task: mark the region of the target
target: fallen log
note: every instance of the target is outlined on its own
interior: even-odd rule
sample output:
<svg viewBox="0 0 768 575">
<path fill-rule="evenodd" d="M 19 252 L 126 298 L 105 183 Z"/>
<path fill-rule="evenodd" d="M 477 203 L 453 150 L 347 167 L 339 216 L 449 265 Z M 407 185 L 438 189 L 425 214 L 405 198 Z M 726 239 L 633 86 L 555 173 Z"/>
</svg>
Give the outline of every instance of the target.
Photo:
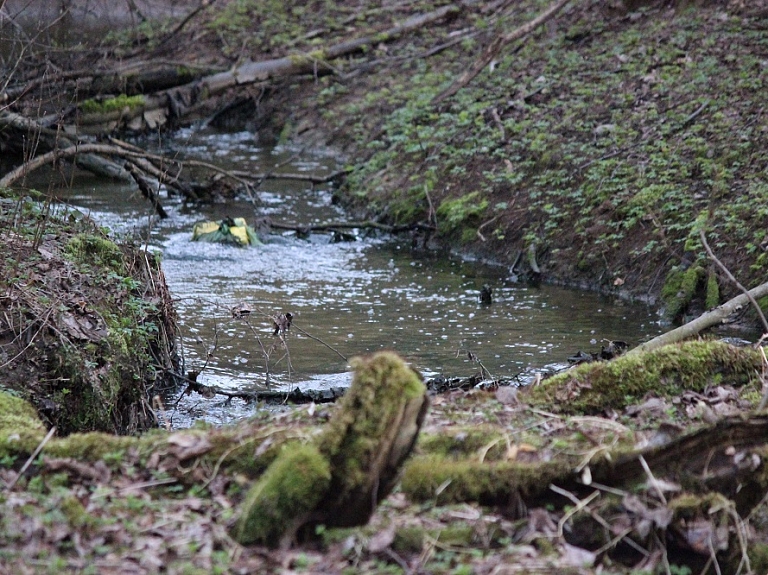
<svg viewBox="0 0 768 575">
<path fill-rule="evenodd" d="M 77 121 L 84 125 L 100 125 L 107 122 L 114 126 L 126 126 L 133 130 L 140 131 L 148 127 L 155 129 L 174 119 L 185 116 L 195 110 L 198 102 L 232 88 L 292 76 L 307 74 L 325 74 L 334 72 L 335 68 L 330 63 L 334 60 L 361 52 L 372 46 L 393 41 L 406 34 L 434 22 L 457 15 L 463 8 L 455 5 L 448 5 L 428 13 L 414 16 L 397 25 L 376 34 L 341 42 L 326 48 L 263 61 L 245 63 L 232 70 L 217 73 L 183 84 L 147 95 L 139 105 L 114 111 L 106 116 L 102 113 L 81 113 Z"/>
<path fill-rule="evenodd" d="M 765 460 L 768 456 L 768 416 L 761 414 L 748 418 L 730 417 L 647 448 L 627 450 L 594 445 L 583 457 L 577 447 L 559 448 L 557 458 L 551 461 L 543 457 L 534 463 L 503 458 L 488 461 L 482 456 L 493 442 L 478 450 L 482 455 L 454 457 L 436 454 L 414 457 L 405 467 L 400 489 L 412 502 L 445 505 L 476 503 L 499 508 L 516 517 L 528 515 L 533 533 L 549 531 L 550 541 L 556 538 L 634 566 L 639 559 L 637 552 L 646 556 L 661 546 L 678 565 L 689 565 L 694 572 L 707 572 L 702 567 L 706 561 L 717 561 L 725 572 L 736 572 L 746 545 L 742 530 L 745 519 L 763 500 L 768 487 Z M 548 530 L 535 527 L 536 517 L 549 516 L 545 508 L 561 519 Z M 445 440 L 435 439 L 441 451 L 448 451 Z M 463 433 L 455 439 L 459 450 L 466 439 Z M 609 420 L 602 420 L 605 426 L 622 427 Z"/>
<path fill-rule="evenodd" d="M 740 312 L 750 304 L 750 298 L 758 299 L 768 295 L 768 281 L 752 289 L 748 293 L 737 296 L 727 302 L 689 322 L 677 328 L 660 335 L 644 343 L 629 351 L 626 355 L 632 355 L 656 349 L 668 344 L 679 342 L 685 339 L 693 337 L 708 328 L 723 324 L 728 323 L 734 314 Z"/>
<path fill-rule="evenodd" d="M 5 176 L 0 181 L 0 186 L 7 186 L 20 178 L 29 171 L 53 161 L 59 157 L 76 157 L 76 162 L 78 166 L 95 174 L 112 179 L 131 181 L 131 174 L 120 165 L 108 159 L 99 156 L 97 150 L 93 148 L 94 153 L 81 149 L 80 153 L 71 153 L 67 156 L 59 156 L 62 148 L 67 149 L 82 145 L 71 139 L 59 130 L 48 128 L 33 120 L 12 112 L 5 111 L 0 114 L 0 128 L 9 128 L 25 135 L 40 143 L 43 150 L 51 150 L 43 156 L 47 157 L 39 163 L 34 163 L 40 156 L 31 160 Z"/>
<path fill-rule="evenodd" d="M 720 341 L 689 341 L 650 349 L 643 353 L 627 353 L 612 360 L 584 363 L 546 379 L 538 385 L 530 388 L 527 394 L 527 401 L 538 406 L 551 406 L 563 413 L 578 414 L 595 414 L 613 410 L 621 410 L 633 402 L 640 402 L 648 394 L 663 392 L 667 395 L 676 396 L 686 391 L 703 391 L 711 382 L 726 382 L 734 386 L 741 386 L 756 381 L 764 363 L 761 351 L 746 347 L 736 347 Z"/>
</svg>

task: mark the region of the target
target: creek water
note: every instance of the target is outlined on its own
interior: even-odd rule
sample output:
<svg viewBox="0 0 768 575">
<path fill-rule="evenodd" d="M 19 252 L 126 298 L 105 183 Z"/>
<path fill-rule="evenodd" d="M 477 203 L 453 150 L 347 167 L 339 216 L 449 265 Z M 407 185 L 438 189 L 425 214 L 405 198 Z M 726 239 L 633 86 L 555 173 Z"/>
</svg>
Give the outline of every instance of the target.
<svg viewBox="0 0 768 575">
<path fill-rule="evenodd" d="M 131 186 L 108 184 L 83 176 L 59 196 L 120 236 L 130 236 L 162 253 L 163 269 L 175 302 L 183 337 L 183 353 L 186 370 L 202 370 L 200 382 L 234 390 L 316 388 L 347 385 L 351 379 L 346 358 L 383 349 L 395 349 L 426 375 L 469 376 L 480 369 L 469 357 L 470 351 L 494 377 L 532 378 L 536 371 L 566 363 L 566 358 L 578 350 L 597 351 L 604 340 L 625 340 L 632 346 L 662 331 L 652 309 L 592 294 L 548 286 L 534 288 L 508 282 L 508 269 L 411 251 L 409 242 L 356 231 L 357 241 L 334 242 L 330 234 L 312 234 L 304 239 L 291 232 L 275 232 L 261 237 L 265 245 L 247 248 L 190 241 L 193 223 L 227 217 L 268 217 L 277 222 L 305 225 L 344 220 L 345 214 L 331 202 L 331 187 L 276 179 L 264 180 L 250 200 L 190 207 L 165 199 L 170 218 L 157 220 L 150 206 Z M 218 165 L 260 173 L 268 171 L 324 175 L 339 169 L 335 156 L 321 151 L 261 147 L 248 132 L 227 133 L 188 130 L 175 134 L 173 140 L 158 143 L 158 148 L 187 157 L 216 161 Z M 183 427 L 200 418 L 220 425 L 248 415 L 261 407 L 236 400 L 204 399 L 193 394 L 179 401 L 172 424 Z M 287 350 L 273 335 L 273 314 L 291 312 L 294 323 L 286 338 Z M 484 283 L 493 288 L 494 303 L 483 306 L 477 297 Z M 233 317 L 232 309 L 246 304 L 253 311 L 246 319 Z"/>
</svg>

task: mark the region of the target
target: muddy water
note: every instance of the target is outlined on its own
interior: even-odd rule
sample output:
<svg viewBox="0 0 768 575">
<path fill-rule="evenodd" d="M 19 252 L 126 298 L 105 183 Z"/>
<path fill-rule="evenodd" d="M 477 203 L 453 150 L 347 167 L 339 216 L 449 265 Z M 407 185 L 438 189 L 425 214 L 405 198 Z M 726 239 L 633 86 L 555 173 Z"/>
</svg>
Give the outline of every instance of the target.
<svg viewBox="0 0 768 575">
<path fill-rule="evenodd" d="M 87 181 L 67 192 L 67 200 L 119 234 L 132 236 L 162 253 L 164 272 L 176 302 L 183 338 L 186 369 L 204 369 L 200 381 L 232 389 L 344 386 L 349 380 L 347 358 L 381 349 L 397 349 L 426 375 L 469 376 L 478 369 L 467 357 L 471 351 L 496 378 L 522 374 L 523 379 L 548 365 L 565 363 L 567 356 L 579 350 L 598 350 L 603 339 L 622 339 L 633 345 L 661 331 L 651 310 L 595 295 L 546 286 L 537 289 L 509 283 L 507 269 L 412 252 L 408 244 L 358 231 L 358 241 L 334 243 L 328 234 L 314 234 L 303 240 L 290 231 L 263 236 L 264 245 L 248 249 L 190 241 L 192 227 L 196 221 L 243 216 L 250 220 L 266 215 L 276 222 L 307 224 L 344 219 L 343 212 L 332 204 L 328 185 L 312 186 L 282 180 L 268 180 L 259 187 L 252 202 L 246 201 L 190 209 L 167 200 L 166 206 L 172 216 L 164 221 L 155 220 L 146 202 L 132 188 Z M 319 152 L 260 148 L 249 133 L 225 134 L 187 131 L 161 147 L 256 173 L 270 170 L 326 174 L 338 168 L 335 158 Z M 219 424 L 253 412 L 255 406 L 188 397 L 175 423 L 182 425 L 198 416 Z M 287 349 L 274 338 L 271 316 L 288 311 L 295 322 L 286 339 Z M 483 283 L 493 287 L 494 304 L 480 305 L 478 295 Z M 253 311 L 247 319 L 233 318 L 232 309 L 245 304 Z"/>
</svg>

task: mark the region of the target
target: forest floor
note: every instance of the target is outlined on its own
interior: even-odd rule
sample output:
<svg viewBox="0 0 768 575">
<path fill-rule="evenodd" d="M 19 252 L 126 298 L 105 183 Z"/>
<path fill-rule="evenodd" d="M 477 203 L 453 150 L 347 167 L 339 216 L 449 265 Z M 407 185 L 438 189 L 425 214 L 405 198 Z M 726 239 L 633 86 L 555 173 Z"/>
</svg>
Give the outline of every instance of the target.
<svg viewBox="0 0 768 575">
<path fill-rule="evenodd" d="M 574 2 L 525 39 L 505 47 L 477 77 L 450 99 L 434 101 L 494 38 L 535 18 L 550 2 L 531 0 L 463 5 L 450 17 L 342 60 L 318 63 L 316 76 L 281 78 L 232 90 L 214 102 L 228 111 L 215 120 L 222 127 L 254 129 L 264 142 L 293 141 L 334 147 L 348 158 L 349 175 L 336 197 L 351 209 L 393 224 L 424 223 L 424 229 L 413 237 L 417 249 L 451 249 L 512 267 L 522 278 L 530 274 L 534 255 L 544 280 L 645 299 L 664 306 L 671 321 L 724 301 L 738 290 L 711 265 L 698 238 L 703 229 L 715 251 L 745 286 L 763 282 L 768 268 L 768 115 L 764 112 L 768 61 L 766 2 L 652 3 L 627 11 L 619 1 Z M 350 573 L 630 573 L 766 572 L 768 512 L 760 499 L 744 509 L 727 497 L 689 500 L 696 487 L 688 472 L 649 471 L 644 480 L 585 493 L 561 488 L 561 504 L 526 505 L 513 498 L 488 505 L 485 479 L 509 465 L 527 465 L 565 458 L 581 473 L 614 449 L 643 449 L 730 418 L 750 415 L 761 399 L 765 375 L 724 372 L 719 365 L 686 380 L 666 372 L 654 389 L 628 387 L 598 408 L 568 408 L 591 385 L 574 379 L 538 403 L 510 389 L 457 391 L 433 397 L 423 436 L 403 481 L 364 528 L 318 530 L 316 541 L 285 550 L 238 546 L 228 531 L 250 478 L 237 474 L 219 475 L 216 460 L 186 469 L 187 480 L 181 482 L 147 452 L 114 449 L 92 465 L 44 454 L 20 474 L 28 459 L 0 449 L 0 475 L 5 484 L 0 521 L 0 573 L 234 573 L 257 572 Z M 279 2 L 275 0 L 219 0 L 176 33 L 173 22 L 152 21 L 104 36 L 96 44 L 52 52 L 47 64 L 58 70 L 96 68 L 146 58 L 216 69 L 313 50 L 386 29 L 408 17 L 440 8 L 441 2 Z M 314 406 L 241 424 L 243 437 L 261 425 L 318 426 L 330 416 L 327 410 Z M 731 467 L 759 472 L 765 453 L 732 446 L 722 451 Z M 419 483 L 451 458 L 466 463 L 460 478 Z M 44 97 L 24 101 L 42 116 L 56 112 L 57 90 L 50 84 Z M 3 445 L 20 440 L 13 421 L 0 420 Z M 198 447 L 182 434 L 162 455 Z M 18 83 L 40 76 L 39 68 L 20 66 Z M 32 270 L 34 283 L 61 264 Z M 18 272 L 14 253 L 5 264 Z"/>
</svg>

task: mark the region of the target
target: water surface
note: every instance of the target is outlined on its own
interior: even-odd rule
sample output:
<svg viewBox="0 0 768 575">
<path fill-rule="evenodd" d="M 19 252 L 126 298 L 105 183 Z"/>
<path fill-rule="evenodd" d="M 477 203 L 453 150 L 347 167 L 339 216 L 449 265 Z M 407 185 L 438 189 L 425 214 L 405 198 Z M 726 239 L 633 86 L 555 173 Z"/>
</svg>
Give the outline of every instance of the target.
<svg viewBox="0 0 768 575">
<path fill-rule="evenodd" d="M 265 180 L 256 190 L 253 199 L 191 208 L 171 199 L 164 199 L 170 218 L 157 221 L 148 203 L 129 186 L 111 185 L 85 178 L 65 193 L 67 200 L 119 234 L 132 236 L 162 253 L 164 272 L 174 298 L 183 335 L 185 368 L 203 371 L 199 381 L 231 389 L 323 387 L 349 383 L 347 358 L 383 349 L 395 349 L 426 375 L 467 376 L 479 370 L 469 351 L 496 377 L 528 376 L 549 365 L 562 363 L 577 350 L 598 350 L 603 340 L 625 340 L 632 346 L 661 332 L 655 316 L 650 309 L 592 294 L 545 286 L 538 289 L 510 283 L 507 269 L 411 251 L 407 238 L 400 240 L 355 231 L 358 241 L 334 243 L 331 234 L 313 234 L 304 239 L 289 231 L 263 235 L 264 246 L 245 248 L 190 241 L 192 226 L 198 221 L 242 216 L 251 221 L 268 215 L 273 221 L 303 225 L 344 220 L 345 214 L 331 202 L 330 185 L 310 186 L 285 180 Z M 260 148 L 250 133 L 226 134 L 188 130 L 161 146 L 165 151 L 210 160 L 238 170 L 300 172 L 324 175 L 339 168 L 333 155 L 315 151 Z M 198 415 L 219 423 L 252 411 L 254 407 L 200 399 Z M 272 316 L 288 312 L 294 317 L 284 345 L 273 334 Z M 494 303 L 489 306 L 479 303 L 479 289 L 486 283 L 493 289 Z M 253 312 L 245 319 L 233 317 L 232 309 L 248 306 Z"/>
</svg>

